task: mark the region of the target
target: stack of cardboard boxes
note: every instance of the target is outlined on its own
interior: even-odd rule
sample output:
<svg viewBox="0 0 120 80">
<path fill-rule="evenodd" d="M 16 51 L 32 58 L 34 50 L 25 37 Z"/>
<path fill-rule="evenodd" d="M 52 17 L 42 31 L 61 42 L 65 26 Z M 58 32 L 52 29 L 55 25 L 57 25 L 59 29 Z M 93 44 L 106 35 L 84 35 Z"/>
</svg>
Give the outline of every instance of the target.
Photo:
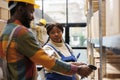
<svg viewBox="0 0 120 80">
<path fill-rule="evenodd" d="M 8 3 L 7 4 L 6 0 L 0 0 L 0 34 L 1 32 L 4 27 L 4 24 L 5 26 L 7 19 L 8 21 L 9 16 Z"/>
</svg>

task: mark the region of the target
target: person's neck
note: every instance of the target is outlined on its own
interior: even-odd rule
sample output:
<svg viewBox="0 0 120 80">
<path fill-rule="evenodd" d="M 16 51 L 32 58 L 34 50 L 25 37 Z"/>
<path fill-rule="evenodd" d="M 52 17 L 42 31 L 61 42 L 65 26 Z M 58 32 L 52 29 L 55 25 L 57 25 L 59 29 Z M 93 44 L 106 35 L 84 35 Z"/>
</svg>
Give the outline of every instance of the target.
<svg viewBox="0 0 120 80">
<path fill-rule="evenodd" d="M 15 20 L 13 23 L 21 25 L 23 24 L 18 20 Z"/>
</svg>

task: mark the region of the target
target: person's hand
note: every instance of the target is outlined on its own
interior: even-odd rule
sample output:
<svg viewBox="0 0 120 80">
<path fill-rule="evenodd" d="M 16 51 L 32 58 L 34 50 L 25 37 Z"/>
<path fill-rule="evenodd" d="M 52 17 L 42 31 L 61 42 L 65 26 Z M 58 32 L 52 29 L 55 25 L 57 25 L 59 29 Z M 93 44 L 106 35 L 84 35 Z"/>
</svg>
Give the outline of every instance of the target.
<svg viewBox="0 0 120 80">
<path fill-rule="evenodd" d="M 81 65 L 80 67 L 79 65 L 78 72 L 77 73 L 82 77 L 87 77 L 91 74 L 93 70 L 87 65 Z"/>
</svg>

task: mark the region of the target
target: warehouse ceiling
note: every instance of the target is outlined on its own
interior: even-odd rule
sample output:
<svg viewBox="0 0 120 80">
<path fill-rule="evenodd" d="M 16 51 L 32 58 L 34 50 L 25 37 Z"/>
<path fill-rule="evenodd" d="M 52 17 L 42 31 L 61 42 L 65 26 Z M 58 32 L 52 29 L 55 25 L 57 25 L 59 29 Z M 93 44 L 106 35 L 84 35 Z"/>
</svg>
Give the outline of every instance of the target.
<svg viewBox="0 0 120 80">
<path fill-rule="evenodd" d="M 36 9 L 35 12 L 35 17 L 36 15 L 35 20 L 37 21 L 42 18 L 44 18 L 48 21 L 46 22 L 53 22 L 66 23 L 68 20 L 68 23 L 81 23 L 86 22 L 86 17 L 84 11 L 84 6 L 85 0 L 36 0 L 36 3 L 40 5 L 40 9 Z M 68 1 L 68 5 L 67 3 Z"/>
</svg>

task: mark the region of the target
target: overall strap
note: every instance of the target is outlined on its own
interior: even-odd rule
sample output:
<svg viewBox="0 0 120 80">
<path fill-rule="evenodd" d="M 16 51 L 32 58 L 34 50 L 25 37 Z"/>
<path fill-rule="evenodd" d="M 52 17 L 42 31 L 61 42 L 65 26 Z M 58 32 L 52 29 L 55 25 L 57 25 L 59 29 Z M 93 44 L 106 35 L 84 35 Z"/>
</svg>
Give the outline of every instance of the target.
<svg viewBox="0 0 120 80">
<path fill-rule="evenodd" d="M 68 45 L 67 44 L 66 42 L 65 45 L 69 51 L 72 56 L 73 54 Z"/>
<path fill-rule="evenodd" d="M 15 27 L 12 31 L 8 39 L 8 42 L 6 48 L 6 52 L 7 54 L 7 50 L 9 46 L 12 39 L 14 33 L 17 28 L 19 28 L 19 25 Z"/>
<path fill-rule="evenodd" d="M 77 57 L 77 58 L 74 56 L 73 52 L 71 51 L 67 43 L 65 43 L 65 45 L 69 51 L 72 57 L 73 56 L 77 62 L 77 59 L 78 57 L 79 59 L 80 54 L 79 53 Z"/>
<path fill-rule="evenodd" d="M 63 56 L 63 54 L 61 54 L 61 52 L 57 50 L 54 46 L 48 43 L 45 45 L 48 45 L 54 49 L 60 56 Z"/>
</svg>

